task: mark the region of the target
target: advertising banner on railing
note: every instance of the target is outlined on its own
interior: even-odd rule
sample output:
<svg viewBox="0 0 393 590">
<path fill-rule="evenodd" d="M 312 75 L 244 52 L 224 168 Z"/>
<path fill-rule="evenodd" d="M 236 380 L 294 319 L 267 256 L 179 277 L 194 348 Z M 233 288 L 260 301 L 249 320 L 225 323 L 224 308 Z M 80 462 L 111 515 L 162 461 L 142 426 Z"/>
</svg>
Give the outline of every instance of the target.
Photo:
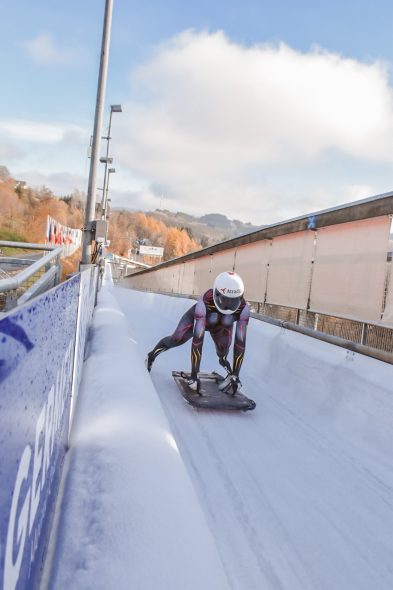
<svg viewBox="0 0 393 590">
<path fill-rule="evenodd" d="M 47 243 L 54 245 L 63 246 L 64 256 L 69 256 L 81 245 L 82 237 L 82 231 L 79 229 L 71 228 L 60 223 L 49 215 L 47 219 L 46 237 Z"/>
<path fill-rule="evenodd" d="M 23 306 L 15 312 L 0 319 L 0 491 L 0 589 L 5 590 L 36 590 L 39 581 L 45 547 L 48 538 L 55 499 L 67 442 L 72 375 L 80 275 L 76 276 Z"/>
</svg>

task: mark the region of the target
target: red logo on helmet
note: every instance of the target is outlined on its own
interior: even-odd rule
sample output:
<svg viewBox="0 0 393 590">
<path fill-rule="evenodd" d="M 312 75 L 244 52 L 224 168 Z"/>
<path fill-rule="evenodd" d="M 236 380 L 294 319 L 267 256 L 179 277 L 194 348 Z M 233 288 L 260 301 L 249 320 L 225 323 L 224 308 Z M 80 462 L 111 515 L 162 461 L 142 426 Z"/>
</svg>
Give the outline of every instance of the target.
<svg viewBox="0 0 393 590">
<path fill-rule="evenodd" d="M 226 288 L 221 288 L 220 291 L 225 294 Z"/>
</svg>

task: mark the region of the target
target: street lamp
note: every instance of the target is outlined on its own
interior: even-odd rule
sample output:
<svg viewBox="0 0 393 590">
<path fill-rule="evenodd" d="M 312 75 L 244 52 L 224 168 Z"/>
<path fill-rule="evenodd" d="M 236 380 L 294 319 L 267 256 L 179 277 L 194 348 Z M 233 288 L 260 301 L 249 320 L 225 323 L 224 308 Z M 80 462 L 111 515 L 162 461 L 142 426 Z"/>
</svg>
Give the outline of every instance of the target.
<svg viewBox="0 0 393 590">
<path fill-rule="evenodd" d="M 115 168 L 109 168 L 107 177 L 105 193 L 105 201 L 103 213 L 103 217 L 102 218 L 106 221 L 105 230 L 105 243 L 109 242 L 108 241 L 108 235 L 109 213 L 109 203 L 112 199 L 108 199 L 109 179 L 111 174 L 115 173 L 116 172 Z"/>
<path fill-rule="evenodd" d="M 104 206 L 103 213 L 103 219 L 106 219 L 107 217 L 107 210 L 108 198 L 109 180 L 110 174 L 112 174 L 116 172 L 115 168 L 110 168 L 109 167 L 106 181 L 105 192 Z"/>
<path fill-rule="evenodd" d="M 110 113 L 108 131 L 107 136 L 101 138 L 106 139 L 107 143 L 106 148 L 106 156 L 100 159 L 101 162 L 105 163 L 104 181 L 103 188 L 103 195 L 102 199 L 103 205 L 103 210 L 107 209 L 106 208 L 105 200 L 106 198 L 106 187 L 108 180 L 108 164 L 112 164 L 114 158 L 109 158 L 109 146 L 111 138 L 111 134 L 112 118 L 113 113 L 122 113 L 122 106 L 119 104 L 115 104 L 110 106 Z"/>
<path fill-rule="evenodd" d="M 101 138 L 107 140 L 107 154 L 106 154 L 108 157 L 109 147 L 109 142 L 111 138 L 111 133 L 112 117 L 113 113 L 121 113 L 122 111 L 122 107 L 120 104 L 112 105 L 110 107 L 110 113 L 108 131 L 108 135 Z"/>
<path fill-rule="evenodd" d="M 111 112 L 122 112 L 122 106 L 119 104 L 114 104 L 116 105 L 111 105 Z"/>
<path fill-rule="evenodd" d="M 103 212 L 105 205 L 106 186 L 107 182 L 107 177 L 108 165 L 112 164 L 113 160 L 113 158 L 109 157 L 105 156 L 107 157 L 102 157 L 100 158 L 100 162 L 105 164 L 104 179 L 103 184 L 103 188 L 97 190 L 102 190 L 101 207 L 101 213 Z"/>
</svg>

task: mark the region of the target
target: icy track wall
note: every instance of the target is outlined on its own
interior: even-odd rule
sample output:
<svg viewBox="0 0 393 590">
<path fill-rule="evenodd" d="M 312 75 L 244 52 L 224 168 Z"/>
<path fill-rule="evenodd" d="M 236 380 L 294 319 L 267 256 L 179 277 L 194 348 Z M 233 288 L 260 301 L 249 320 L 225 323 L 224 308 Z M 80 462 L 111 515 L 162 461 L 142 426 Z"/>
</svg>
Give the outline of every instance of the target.
<svg viewBox="0 0 393 590">
<path fill-rule="evenodd" d="M 222 243 L 131 275 L 121 282 L 121 286 L 167 294 L 197 295 L 212 287 L 214 279 L 221 271 L 234 270 L 242 276 L 246 287 L 245 296 L 248 301 L 267 306 L 278 306 L 393 327 L 393 280 L 389 281 L 391 264 L 388 260 L 389 238 L 393 208 L 393 192 L 350 205 L 267 227 L 254 233 Z"/>
<path fill-rule="evenodd" d="M 79 386 L 87 329 L 92 316 L 97 285 L 97 270 L 88 269 L 0 319 L 0 443 L 1 447 L 0 470 L 0 589 L 5 590 L 35 590 L 39 584 L 42 564 L 50 527 L 72 416 L 72 409 Z"/>
</svg>

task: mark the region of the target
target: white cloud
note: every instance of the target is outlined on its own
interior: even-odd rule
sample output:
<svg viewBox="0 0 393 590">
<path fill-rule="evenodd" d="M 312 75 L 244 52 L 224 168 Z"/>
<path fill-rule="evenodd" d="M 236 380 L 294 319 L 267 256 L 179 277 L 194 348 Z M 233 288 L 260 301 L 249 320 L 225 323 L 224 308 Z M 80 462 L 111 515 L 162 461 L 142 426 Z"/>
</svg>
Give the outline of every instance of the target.
<svg viewBox="0 0 393 590">
<path fill-rule="evenodd" d="M 73 124 L 55 123 L 44 123 L 28 120 L 0 120 L 0 163 L 9 167 L 13 174 L 20 179 L 24 180 L 33 187 L 45 185 L 56 194 L 64 194 L 69 193 L 76 189 L 85 191 L 87 187 L 87 182 L 89 162 L 87 155 L 90 133 L 82 127 Z"/>
<path fill-rule="evenodd" d="M 381 63 L 364 64 L 317 48 L 307 53 L 300 53 L 283 44 L 246 47 L 233 43 L 221 32 L 211 34 L 188 31 L 160 46 L 151 60 L 132 74 L 134 97 L 124 108 L 114 144 L 119 161 L 136 175 L 166 188 L 166 197 L 178 209 L 203 211 L 219 210 L 230 215 L 241 215 L 249 220 L 252 214 L 270 209 L 272 199 L 276 199 L 276 209 L 285 209 L 285 199 L 291 199 L 290 181 L 285 194 L 278 194 L 264 177 L 264 171 L 273 169 L 285 176 L 286 166 L 314 167 L 325 153 L 358 161 L 359 166 L 387 165 L 392 156 L 393 118 L 393 93 L 388 81 L 387 66 Z M 292 202 L 287 209 L 297 209 Z"/>
<path fill-rule="evenodd" d="M 343 192 L 346 198 L 349 202 L 366 198 L 374 193 L 372 185 L 352 184 L 344 187 Z"/>
<path fill-rule="evenodd" d="M 58 124 L 40 123 L 35 121 L 23 120 L 0 120 L 0 132 L 6 133 L 10 137 L 15 139 L 38 143 L 48 143 L 50 144 L 62 142 L 68 143 L 72 140 L 73 143 L 86 143 L 89 136 L 87 130 L 78 126 L 70 124 Z"/>
<path fill-rule="evenodd" d="M 86 187 L 86 180 L 83 176 L 66 172 L 61 172 L 49 174 L 45 174 L 36 170 L 18 171 L 18 178 L 23 179 L 30 186 L 34 188 L 45 186 L 52 190 L 54 194 L 63 195 L 71 193 L 75 190 L 84 190 Z"/>
<path fill-rule="evenodd" d="M 160 207 L 160 202 L 158 197 L 152 191 L 147 188 L 139 190 L 120 190 L 112 187 L 109 192 L 109 196 L 111 200 L 111 204 L 116 208 L 123 208 L 129 210 L 153 210 Z"/>
<path fill-rule="evenodd" d="M 78 49 L 72 48 L 61 48 L 56 46 L 52 35 L 48 33 L 44 33 L 32 39 L 24 42 L 23 41 L 22 46 L 34 63 L 46 65 L 63 65 L 79 63 L 83 53 Z"/>
<path fill-rule="evenodd" d="M 23 157 L 23 152 L 16 146 L 12 144 L 6 143 L 0 143 L 0 163 L 1 163 L 6 160 L 15 160 L 15 159 Z"/>
</svg>

